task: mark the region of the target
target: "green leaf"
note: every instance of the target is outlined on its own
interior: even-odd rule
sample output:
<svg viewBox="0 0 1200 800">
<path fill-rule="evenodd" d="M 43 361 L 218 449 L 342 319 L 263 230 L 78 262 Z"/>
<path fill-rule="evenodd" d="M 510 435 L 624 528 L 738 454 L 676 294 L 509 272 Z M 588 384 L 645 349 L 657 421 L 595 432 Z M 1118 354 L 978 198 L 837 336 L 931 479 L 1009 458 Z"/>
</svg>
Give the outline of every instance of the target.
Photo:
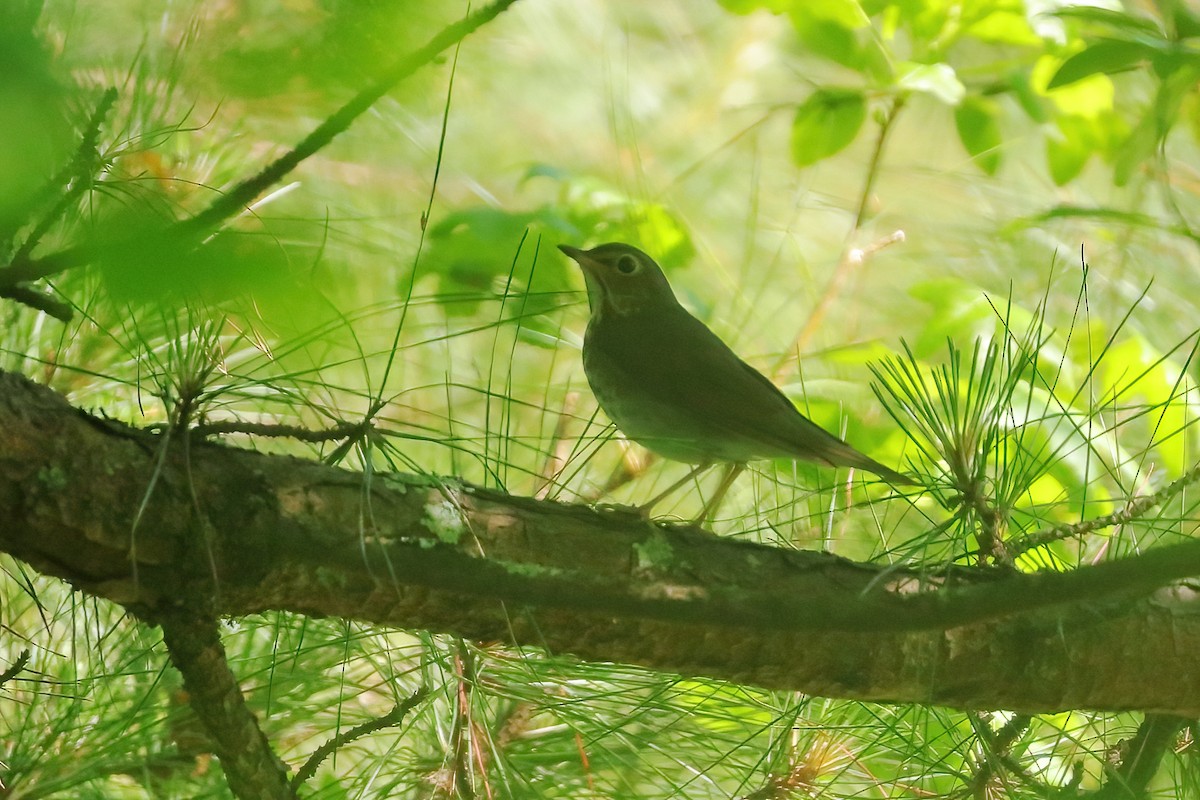
<svg viewBox="0 0 1200 800">
<path fill-rule="evenodd" d="M 634 203 L 629 210 L 629 217 L 625 225 L 632 228 L 632 238 L 658 254 L 658 259 L 664 267 L 679 266 L 687 263 L 695 255 L 695 249 L 688 231 L 670 209 L 660 204 L 646 203 Z"/>
<path fill-rule="evenodd" d="M 1086 207 L 1074 205 L 1061 204 L 1029 217 L 1023 224 L 1030 222 L 1039 223 L 1051 220 L 1074 219 L 1095 220 L 1110 224 L 1146 229 L 1171 230 L 1164 227 L 1161 221 L 1150 215 L 1106 207 Z"/>
<path fill-rule="evenodd" d="M 1082 51 L 1068 58 L 1060 67 L 1047 85 L 1047 90 L 1051 90 L 1074 83 L 1095 74 L 1100 73 L 1109 75 L 1130 69 L 1155 55 L 1156 49 L 1146 44 L 1116 39 L 1103 39 L 1089 46 Z"/>
<path fill-rule="evenodd" d="M 897 85 L 903 89 L 930 94 L 948 105 L 957 106 L 962 100 L 966 91 L 953 68 L 944 62 L 935 64 L 908 64 L 901 67 Z"/>
<path fill-rule="evenodd" d="M 1124 185 L 1140 165 L 1154 153 L 1178 120 L 1184 97 L 1192 91 L 1197 77 L 1189 70 L 1179 70 L 1162 81 L 1158 88 L 1154 103 L 1137 124 L 1118 152 L 1115 165 L 1114 182 L 1118 185 Z"/>
<path fill-rule="evenodd" d="M 990 176 L 995 175 L 1001 163 L 1001 151 L 1002 137 L 998 121 L 999 111 L 997 103 L 990 98 L 974 96 L 966 98 L 955 111 L 955 123 L 960 140 L 967 151 L 983 171 Z"/>
<path fill-rule="evenodd" d="M 1115 93 L 1112 79 L 1105 74 L 1095 73 L 1062 87 L 1051 90 L 1046 88 L 1064 62 L 1051 55 L 1044 55 L 1039 57 L 1032 70 L 1030 77 L 1031 84 L 1034 89 L 1043 92 L 1060 113 L 1095 116 L 1112 111 Z"/>
<path fill-rule="evenodd" d="M 924 359 L 944 350 L 947 342 L 987 339 L 995 335 L 997 322 L 994 308 L 978 288 L 958 277 L 943 277 L 914 284 L 908 291 L 911 296 L 929 306 L 928 312 L 923 315 L 923 323 L 912 345 L 913 352 Z"/>
<path fill-rule="evenodd" d="M 1033 122 L 1041 123 L 1047 121 L 1048 115 L 1044 97 L 1034 89 L 1027 71 L 1018 70 L 1011 73 L 1008 77 L 1007 83 L 1011 89 L 1011 95 L 1030 118 Z"/>
<path fill-rule="evenodd" d="M 1184 98 L 1193 94 L 1200 77 L 1196 70 L 1190 66 L 1182 66 L 1178 69 L 1162 77 L 1154 102 L 1154 112 L 1160 139 L 1164 139 L 1178 121 Z"/>
<path fill-rule="evenodd" d="M 1053 130 L 1047 138 L 1047 161 L 1052 178 L 1057 186 L 1063 186 L 1078 176 L 1095 150 L 1096 142 L 1092 121 L 1084 117 L 1073 115 L 1062 115 L 1056 120 L 1057 130 Z"/>
<path fill-rule="evenodd" d="M 1200 37 L 1200 18 L 1188 8 L 1185 3 L 1175 3 L 1173 18 L 1176 35 L 1181 39 Z"/>
<path fill-rule="evenodd" d="M 475 206 L 453 211 L 431 226 L 428 231 L 429 245 L 423 264 L 427 274 L 436 275 L 440 294 L 454 301 L 443 302 L 443 308 L 448 315 L 473 314 L 481 301 L 492 295 L 496 282 L 505 280 L 514 267 L 514 259 L 520 257 L 516 278 L 522 280 L 539 238 L 543 239 L 543 251 L 552 252 L 553 245 L 582 238 L 580 232 L 554 210 L 506 211 L 485 206 Z M 536 314 L 551 305 L 550 293 L 572 289 L 573 270 L 558 258 L 540 259 L 526 287 L 537 296 L 528 301 L 528 309 Z"/>
<path fill-rule="evenodd" d="M 1014 10 L 996 10 L 988 14 L 978 21 L 971 24 L 966 31 L 969 36 L 990 43 L 1028 47 L 1039 47 L 1042 43 L 1042 38 L 1034 31 L 1025 15 Z"/>
<path fill-rule="evenodd" d="M 1200 53 L 1187 47 L 1173 46 L 1156 51 L 1150 62 L 1155 76 L 1161 80 L 1166 80 L 1179 72 L 1193 72 L 1200 67 Z"/>
<path fill-rule="evenodd" d="M 123 208 L 107 221 L 108 236 L 119 234 L 125 238 L 119 247 L 102 249 L 97 265 L 109 290 L 116 298 L 136 304 L 153 303 L 168 307 L 183 303 L 201 301 L 218 304 L 240 296 L 268 295 L 295 282 L 287 256 L 270 236 L 229 229 L 212 236 L 199 245 L 180 236 L 169 223 L 169 198 L 146 194 L 142 205 Z"/>
<path fill-rule="evenodd" d="M 861 92 L 852 90 L 821 89 L 808 98 L 798 109 L 792 126 L 791 149 L 793 160 L 798 166 L 805 167 L 841 151 L 854 140 L 865 119 L 866 113 L 866 100 Z"/>
<path fill-rule="evenodd" d="M 740 15 L 748 15 L 758 10 L 763 9 L 775 14 L 783 13 L 792 7 L 793 3 L 789 0 L 718 0 L 721 6 L 732 13 Z"/>
<path fill-rule="evenodd" d="M 885 44 L 869 26 L 870 20 L 857 2 L 797 2 L 792 5 L 789 16 L 805 51 L 816 54 L 863 74 L 876 84 L 890 84 L 894 78 L 891 57 Z"/>
<path fill-rule="evenodd" d="M 860 70 L 863 65 L 862 48 L 854 31 L 832 22 L 799 15 L 792 15 L 793 23 L 799 39 L 805 50 L 828 59 L 851 69 Z"/>
<path fill-rule="evenodd" d="M 1136 34 L 1148 34 L 1154 38 L 1166 39 L 1158 25 L 1150 19 L 1094 6 L 1085 6 L 1079 5 L 1066 8 L 1053 12 L 1054 16 L 1088 22 L 1104 26 L 1114 30 Z"/>
<path fill-rule="evenodd" d="M 835 23 L 848 29 L 867 27 L 871 21 L 857 0 L 807 0 L 807 2 L 797 2 L 792 7 L 792 16 L 805 15 Z"/>
<path fill-rule="evenodd" d="M 1193 93 L 1184 99 L 1183 105 L 1181 108 L 1181 117 L 1185 120 L 1188 125 L 1191 135 L 1195 140 L 1200 141 L 1200 95 Z"/>
<path fill-rule="evenodd" d="M 1128 421 L 1157 451 L 1158 458 L 1171 476 L 1182 474 L 1191 462 L 1187 452 L 1195 446 L 1196 434 L 1194 408 L 1187 400 L 1195 391 L 1180 364 L 1168 357 L 1140 335 L 1109 347 L 1101 366 L 1096 372 L 1100 390 L 1120 406 L 1144 409 L 1148 412 Z"/>
</svg>

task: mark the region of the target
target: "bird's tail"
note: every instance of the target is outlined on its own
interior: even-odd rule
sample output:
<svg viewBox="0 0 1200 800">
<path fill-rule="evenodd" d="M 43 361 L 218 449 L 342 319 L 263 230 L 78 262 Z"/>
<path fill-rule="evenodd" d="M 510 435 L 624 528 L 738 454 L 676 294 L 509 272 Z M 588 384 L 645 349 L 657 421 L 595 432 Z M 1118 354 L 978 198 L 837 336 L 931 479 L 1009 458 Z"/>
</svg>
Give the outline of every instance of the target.
<svg viewBox="0 0 1200 800">
<path fill-rule="evenodd" d="M 918 481 L 914 478 L 892 469 L 878 462 L 837 438 L 830 435 L 836 444 L 830 443 L 824 455 L 831 466 L 850 467 L 866 470 L 878 476 L 888 483 L 896 486 L 905 485 L 917 485 Z"/>
</svg>

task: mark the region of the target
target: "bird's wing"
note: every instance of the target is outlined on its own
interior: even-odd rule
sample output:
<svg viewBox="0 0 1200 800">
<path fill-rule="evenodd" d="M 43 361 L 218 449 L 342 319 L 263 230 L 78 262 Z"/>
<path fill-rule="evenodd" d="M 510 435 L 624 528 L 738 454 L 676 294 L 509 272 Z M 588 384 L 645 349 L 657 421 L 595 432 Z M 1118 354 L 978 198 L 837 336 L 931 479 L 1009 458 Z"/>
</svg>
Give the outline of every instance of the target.
<svg viewBox="0 0 1200 800">
<path fill-rule="evenodd" d="M 611 351 L 625 366 L 643 401 L 678 410 L 688 428 L 698 436 L 741 440 L 755 456 L 765 458 L 791 456 L 838 466 L 851 466 L 866 469 L 891 480 L 903 478 L 804 417 L 776 385 L 736 355 L 720 338 L 684 309 L 679 308 L 666 319 L 646 319 L 637 324 L 619 326 L 626 332 L 610 341 Z"/>
</svg>

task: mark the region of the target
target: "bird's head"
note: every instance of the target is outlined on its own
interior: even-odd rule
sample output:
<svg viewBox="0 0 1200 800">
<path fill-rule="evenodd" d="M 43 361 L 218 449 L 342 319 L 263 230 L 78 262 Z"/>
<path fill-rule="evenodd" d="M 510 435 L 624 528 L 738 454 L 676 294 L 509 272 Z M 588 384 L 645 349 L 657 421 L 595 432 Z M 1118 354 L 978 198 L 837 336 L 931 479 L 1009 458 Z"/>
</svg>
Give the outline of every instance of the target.
<svg viewBox="0 0 1200 800">
<path fill-rule="evenodd" d="M 679 305 L 660 266 L 648 255 L 636 247 L 621 243 L 607 243 L 588 250 L 584 250 L 565 245 L 558 245 L 561 251 L 579 264 L 584 273 L 593 319 L 611 315 L 622 316 L 642 311 Z"/>
</svg>

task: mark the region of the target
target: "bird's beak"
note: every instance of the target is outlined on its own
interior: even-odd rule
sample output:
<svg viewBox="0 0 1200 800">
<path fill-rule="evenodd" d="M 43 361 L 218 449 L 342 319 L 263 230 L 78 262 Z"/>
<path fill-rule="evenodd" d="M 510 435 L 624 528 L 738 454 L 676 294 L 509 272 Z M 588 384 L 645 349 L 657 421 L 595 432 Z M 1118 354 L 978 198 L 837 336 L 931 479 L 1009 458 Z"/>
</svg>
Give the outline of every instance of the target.
<svg viewBox="0 0 1200 800">
<path fill-rule="evenodd" d="M 604 291 L 602 277 L 604 273 L 603 266 L 585 250 L 566 245 L 559 244 L 558 249 L 578 264 L 583 272 L 588 292 L 590 306 L 595 312 L 604 295 Z"/>
<path fill-rule="evenodd" d="M 589 256 L 587 251 L 567 245 L 559 244 L 558 249 L 570 258 L 578 263 L 581 267 L 585 267 L 589 262 L 593 261 Z"/>
<path fill-rule="evenodd" d="M 582 269 L 589 282 L 594 278 L 598 278 L 603 272 L 602 265 L 590 255 L 588 251 L 577 248 L 567 245 L 558 245 L 559 250 L 576 262 Z"/>
</svg>

